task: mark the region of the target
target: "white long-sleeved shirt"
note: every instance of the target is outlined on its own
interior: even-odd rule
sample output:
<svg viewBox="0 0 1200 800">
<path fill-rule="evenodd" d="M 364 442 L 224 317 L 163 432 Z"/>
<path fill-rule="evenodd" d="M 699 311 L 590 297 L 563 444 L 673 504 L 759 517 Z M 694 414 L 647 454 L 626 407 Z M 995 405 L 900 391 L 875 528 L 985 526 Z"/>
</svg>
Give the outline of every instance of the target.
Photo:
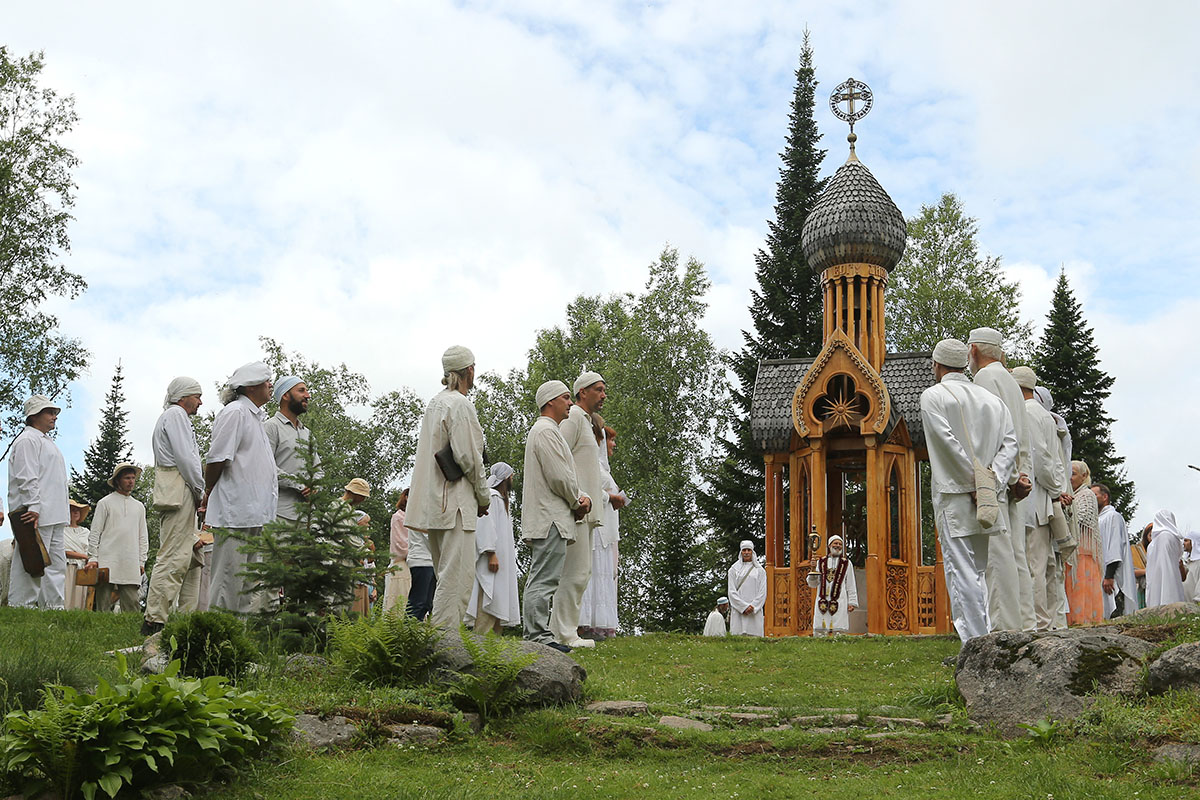
<svg viewBox="0 0 1200 800">
<path fill-rule="evenodd" d="M 144 564 L 148 553 L 148 534 L 144 504 L 130 496 L 113 492 L 98 501 L 89 536 L 87 554 L 89 559 L 97 562 L 100 567 L 109 569 L 109 582 L 115 584 L 138 584 L 141 580 L 141 568 Z"/>
<path fill-rule="evenodd" d="M 561 538 L 572 541 L 576 538 L 575 521 L 571 512 L 580 506 L 581 489 L 577 477 L 575 462 L 569 447 L 558 426 L 549 417 L 542 415 L 536 419 L 527 437 L 523 473 L 522 538 L 531 540 L 548 538 L 553 527 Z"/>
<path fill-rule="evenodd" d="M 156 467 L 175 467 L 187 486 L 198 495 L 203 495 L 204 483 L 200 454 L 188 413 L 179 404 L 172 404 L 160 414 L 152 432 L 152 447 Z"/>
<path fill-rule="evenodd" d="M 459 391 L 446 389 L 432 398 L 423 417 L 414 464 L 405 524 L 412 531 L 453 530 L 460 518 L 464 530 L 473 532 L 476 528 L 479 508 L 488 506 L 490 499 L 486 479 L 487 471 L 483 463 L 484 437 L 474 404 Z M 434 456 L 448 444 L 451 448 L 454 459 L 465 475 L 455 482 L 447 482 Z"/>
<path fill-rule="evenodd" d="M 1013 482 L 1019 453 L 1019 447 L 1011 415 L 1003 402 L 988 390 L 971 383 L 963 373 L 947 373 L 940 383 L 925 390 L 920 399 L 921 414 L 929 453 L 932 477 L 931 487 L 935 504 L 968 495 L 976 489 L 971 449 L 980 463 L 993 469 L 1001 492 Z M 966 506 L 947 516 L 952 528 L 945 532 L 953 538 L 984 533 L 973 513 L 967 513 Z M 986 533 L 993 533 L 1003 529 L 1002 520 Z"/>
<path fill-rule="evenodd" d="M 68 524 L 69 518 L 67 473 L 64 460 L 53 439 L 47 434 L 27 425 L 14 441 L 9 458 L 9 487 L 8 491 L 9 513 L 23 508 L 39 514 L 38 527 Z"/>
<path fill-rule="evenodd" d="M 1032 471 L 1030 475 L 1033 485 L 1027 508 L 1030 526 L 1045 526 L 1056 511 L 1052 501 L 1063 493 L 1066 483 L 1066 474 L 1062 460 L 1062 448 L 1054 418 L 1034 397 L 1025 401 L 1026 411 L 1031 445 L 1030 454 Z"/>
<path fill-rule="evenodd" d="M 559 424 L 559 429 L 570 450 L 574 461 L 576 474 L 581 490 L 594 500 L 592 507 L 584 518 L 578 521 L 576 525 L 589 525 L 595 527 L 603 524 L 602 485 L 599 447 L 594 433 L 590 415 L 578 405 L 572 405 L 569 410 L 567 418 Z"/>
<path fill-rule="evenodd" d="M 1001 400 L 1009 411 L 1019 447 L 1019 453 L 1016 462 L 1016 473 L 1011 477 L 1010 484 L 1017 482 L 1021 473 L 1031 476 L 1030 453 L 1030 438 L 1024 410 L 1024 399 L 1022 391 L 1009 371 L 999 362 L 992 362 L 973 375 L 974 385 L 983 387 Z"/>
<path fill-rule="evenodd" d="M 211 443 L 207 459 L 209 464 L 228 462 L 208 501 L 206 522 L 214 527 L 249 528 L 262 526 L 275 519 L 278 493 L 277 469 L 264 427 L 265 413 L 245 396 L 241 396 L 220 410 L 214 422 Z"/>
</svg>

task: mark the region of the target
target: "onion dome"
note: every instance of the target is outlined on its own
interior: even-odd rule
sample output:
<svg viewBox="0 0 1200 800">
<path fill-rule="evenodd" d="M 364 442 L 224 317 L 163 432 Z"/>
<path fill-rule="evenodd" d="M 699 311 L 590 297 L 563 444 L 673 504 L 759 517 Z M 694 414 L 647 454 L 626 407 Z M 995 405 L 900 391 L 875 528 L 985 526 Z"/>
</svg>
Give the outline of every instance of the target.
<svg viewBox="0 0 1200 800">
<path fill-rule="evenodd" d="M 819 274 L 829 267 L 845 264 L 860 263 L 875 265 L 889 271 L 898 264 L 906 247 L 907 229 L 904 216 L 874 176 L 855 156 L 852 139 L 850 158 L 834 175 L 804 224 L 802 232 L 803 251 L 810 268 Z"/>
</svg>

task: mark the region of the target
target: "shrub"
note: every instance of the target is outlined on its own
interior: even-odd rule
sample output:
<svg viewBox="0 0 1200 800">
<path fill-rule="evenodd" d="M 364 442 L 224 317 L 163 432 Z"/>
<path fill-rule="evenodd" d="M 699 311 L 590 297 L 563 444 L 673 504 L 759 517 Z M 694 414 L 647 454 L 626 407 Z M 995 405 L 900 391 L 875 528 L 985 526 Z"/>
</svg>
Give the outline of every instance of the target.
<svg viewBox="0 0 1200 800">
<path fill-rule="evenodd" d="M 113 798 L 124 788 L 138 789 L 159 783 L 210 779 L 215 772 L 257 754 L 291 726 L 291 713 L 258 693 L 237 691 L 222 678 L 186 679 L 177 677 L 181 664 L 175 660 L 162 675 L 152 675 L 114 686 L 102 681 L 94 696 L 65 686 L 46 690 L 41 710 L 11 712 L 5 719 L 7 730 L 0 740 L 0 753 L 5 773 L 32 797 L 51 787 L 65 800 L 80 792 L 88 800 L 93 800 L 99 790 Z"/>
<path fill-rule="evenodd" d="M 172 650 L 172 657 L 180 661 L 182 674 L 195 677 L 221 675 L 236 680 L 244 674 L 248 666 L 259 657 L 259 653 L 241 620 L 224 611 L 206 611 L 172 617 L 162 632 L 162 642 Z"/>
<path fill-rule="evenodd" d="M 384 612 L 378 605 L 370 617 L 330 618 L 328 628 L 330 647 L 329 653 L 334 663 L 342 667 L 351 678 L 373 685 L 412 687 L 424 681 L 434 664 L 440 633 L 429 621 L 419 621 L 399 608 Z"/>
<path fill-rule="evenodd" d="M 87 688 L 96 684 L 96 664 L 75 653 L 62 652 L 52 647 L 45 647 L 36 639 L 28 639 L 20 643 L 0 648 L 0 714 L 17 709 L 29 709 L 37 707 L 42 695 L 42 690 L 48 685 L 64 685 L 79 689 Z"/>
<path fill-rule="evenodd" d="M 517 678 L 520 672 L 539 657 L 534 653 L 521 654 L 521 642 L 506 639 L 491 632 L 479 638 L 460 625 L 462 643 L 474 662 L 470 671 L 452 674 L 451 694 L 454 699 L 463 702 L 478 711 L 483 722 L 512 711 L 522 703 L 529 693 L 517 685 Z"/>
</svg>

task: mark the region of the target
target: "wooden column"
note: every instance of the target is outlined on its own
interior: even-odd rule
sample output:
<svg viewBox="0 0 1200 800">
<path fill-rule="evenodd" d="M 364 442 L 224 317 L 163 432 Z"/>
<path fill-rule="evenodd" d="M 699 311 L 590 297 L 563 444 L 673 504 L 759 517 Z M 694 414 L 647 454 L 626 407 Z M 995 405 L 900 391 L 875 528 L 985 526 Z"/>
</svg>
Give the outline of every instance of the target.
<svg viewBox="0 0 1200 800">
<path fill-rule="evenodd" d="M 868 607 L 868 632 L 881 634 L 886 632 L 887 607 L 886 600 L 886 565 L 888 550 L 886 519 L 888 512 L 886 494 L 886 478 L 882 461 L 884 454 L 874 435 L 864 436 L 866 463 L 867 529 L 868 552 L 865 567 Z"/>
</svg>

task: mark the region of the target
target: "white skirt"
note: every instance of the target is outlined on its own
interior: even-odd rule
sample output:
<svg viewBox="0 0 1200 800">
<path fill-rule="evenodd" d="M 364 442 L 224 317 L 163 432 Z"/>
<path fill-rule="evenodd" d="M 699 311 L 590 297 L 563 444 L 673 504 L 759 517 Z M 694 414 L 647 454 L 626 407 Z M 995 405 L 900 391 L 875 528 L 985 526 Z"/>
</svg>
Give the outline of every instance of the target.
<svg viewBox="0 0 1200 800">
<path fill-rule="evenodd" d="M 579 626 L 601 629 L 618 629 L 617 600 L 617 546 L 601 546 L 594 546 L 593 555 L 592 574 L 582 599 Z"/>
</svg>

